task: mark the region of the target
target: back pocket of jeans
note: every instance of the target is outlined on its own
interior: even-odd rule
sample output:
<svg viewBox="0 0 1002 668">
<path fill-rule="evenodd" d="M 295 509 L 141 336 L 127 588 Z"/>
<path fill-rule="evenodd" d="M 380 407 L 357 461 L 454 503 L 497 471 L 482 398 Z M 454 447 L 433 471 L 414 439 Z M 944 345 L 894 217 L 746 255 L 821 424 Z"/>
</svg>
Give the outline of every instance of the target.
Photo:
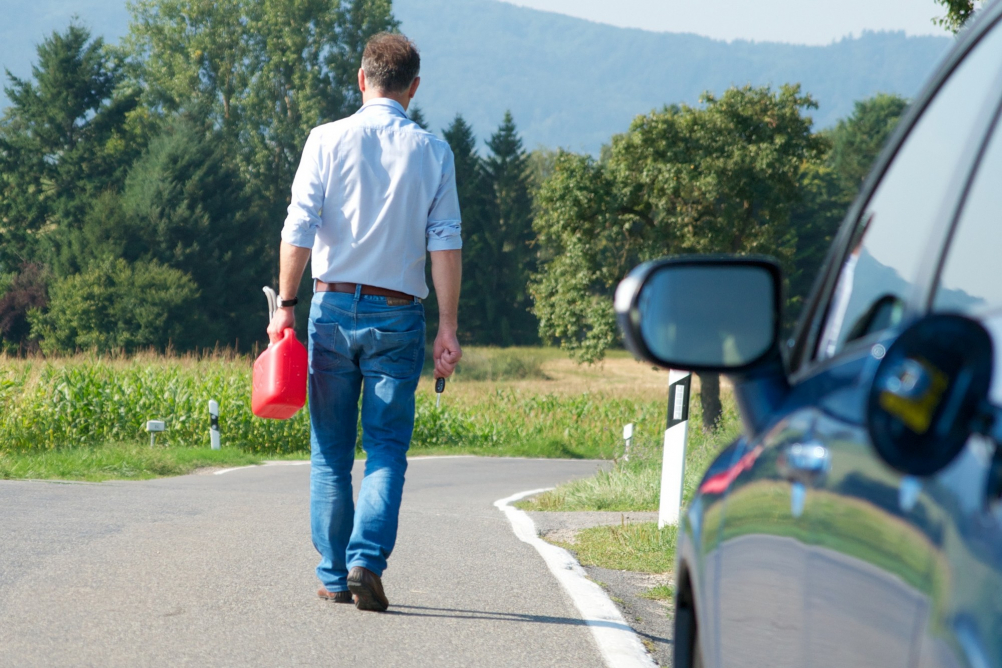
<svg viewBox="0 0 1002 668">
<path fill-rule="evenodd" d="M 339 328 L 336 323 L 311 323 L 309 327 L 310 355 L 310 369 L 315 370 L 321 370 L 330 369 L 338 366 L 343 357 L 338 352 L 337 342 L 340 335 Z"/>
<path fill-rule="evenodd" d="M 419 370 L 419 364 L 423 362 L 422 352 L 425 333 L 423 328 L 415 330 L 400 332 L 390 332 L 371 328 L 372 347 L 369 353 L 369 365 L 372 370 L 391 377 L 403 378 L 411 376 Z"/>
</svg>

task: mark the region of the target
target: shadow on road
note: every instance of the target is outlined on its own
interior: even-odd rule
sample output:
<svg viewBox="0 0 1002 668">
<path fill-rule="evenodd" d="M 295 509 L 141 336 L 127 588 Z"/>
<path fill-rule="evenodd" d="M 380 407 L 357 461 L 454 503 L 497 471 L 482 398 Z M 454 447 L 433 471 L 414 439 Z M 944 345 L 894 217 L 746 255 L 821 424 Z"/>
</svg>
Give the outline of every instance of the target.
<svg viewBox="0 0 1002 668">
<path fill-rule="evenodd" d="M 496 612 L 408 605 L 393 605 L 392 609 L 383 614 L 392 615 L 430 617 L 443 617 L 459 619 L 502 621 L 580 626 L 597 626 L 634 632 L 630 626 L 618 623 L 600 620 L 585 621 L 581 619 L 519 613 Z M 663 642 L 669 642 L 663 638 L 655 638 L 642 633 L 638 635 Z"/>
</svg>

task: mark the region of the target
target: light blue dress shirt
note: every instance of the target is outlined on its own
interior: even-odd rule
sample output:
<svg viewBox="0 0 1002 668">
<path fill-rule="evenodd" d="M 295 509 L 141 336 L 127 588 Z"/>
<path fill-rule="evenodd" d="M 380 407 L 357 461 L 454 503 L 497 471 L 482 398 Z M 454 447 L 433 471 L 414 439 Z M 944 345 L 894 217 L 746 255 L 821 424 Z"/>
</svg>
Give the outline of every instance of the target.
<svg viewBox="0 0 1002 668">
<path fill-rule="evenodd" d="M 328 282 L 358 283 L 394 290 L 425 299 L 429 292 L 425 277 L 426 251 L 454 250 L 462 248 L 460 212 L 456 187 L 454 157 L 449 145 L 407 118 L 404 108 L 392 99 L 380 98 L 366 103 L 355 115 L 311 130 L 292 188 L 292 196 L 281 238 L 291 245 L 312 249 L 312 277 Z"/>
</svg>

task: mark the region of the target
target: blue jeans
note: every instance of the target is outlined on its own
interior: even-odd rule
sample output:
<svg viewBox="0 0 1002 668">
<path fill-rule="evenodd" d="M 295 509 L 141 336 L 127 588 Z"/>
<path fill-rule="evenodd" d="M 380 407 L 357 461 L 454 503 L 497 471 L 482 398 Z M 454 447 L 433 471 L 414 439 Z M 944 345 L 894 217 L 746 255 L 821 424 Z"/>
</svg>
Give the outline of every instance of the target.
<svg viewBox="0 0 1002 668">
<path fill-rule="evenodd" d="M 347 590 L 347 572 L 359 565 L 381 576 L 395 543 L 409 445 L 414 426 L 415 392 L 424 362 L 425 322 L 423 306 L 418 302 L 389 306 L 385 297 L 364 295 L 316 292 L 311 303 L 309 327 L 309 398 L 311 429 L 311 521 L 313 544 L 322 557 L 316 571 L 324 587 L 331 592 Z M 360 393 L 361 403 L 362 446 L 368 456 L 356 506 L 353 502 L 351 474 L 355 453 Z"/>
</svg>

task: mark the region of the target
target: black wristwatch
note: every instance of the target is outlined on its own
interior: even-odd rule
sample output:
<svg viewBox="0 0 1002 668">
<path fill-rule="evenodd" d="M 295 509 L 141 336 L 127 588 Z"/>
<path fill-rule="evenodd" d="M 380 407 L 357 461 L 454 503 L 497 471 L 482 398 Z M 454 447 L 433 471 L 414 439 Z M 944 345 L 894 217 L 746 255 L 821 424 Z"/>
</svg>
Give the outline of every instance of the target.
<svg viewBox="0 0 1002 668">
<path fill-rule="evenodd" d="M 283 308 L 292 307 L 298 304 L 298 298 L 286 299 L 279 297 L 277 301 L 277 308 Z"/>
</svg>

